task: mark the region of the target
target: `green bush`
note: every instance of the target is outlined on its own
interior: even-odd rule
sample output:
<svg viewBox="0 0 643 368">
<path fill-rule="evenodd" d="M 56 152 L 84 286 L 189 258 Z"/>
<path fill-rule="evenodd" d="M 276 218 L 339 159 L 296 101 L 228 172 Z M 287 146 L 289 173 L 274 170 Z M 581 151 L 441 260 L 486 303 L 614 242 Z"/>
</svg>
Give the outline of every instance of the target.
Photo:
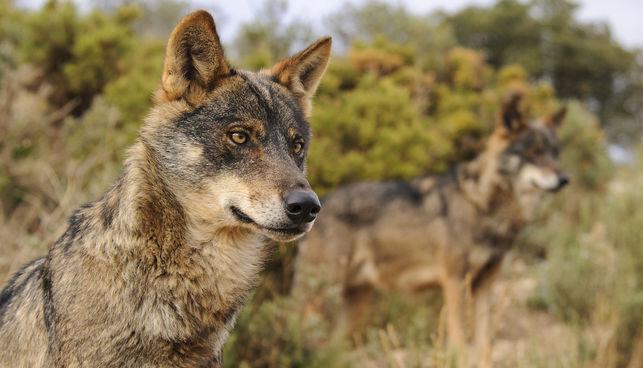
<svg viewBox="0 0 643 368">
<path fill-rule="evenodd" d="M 374 75 L 362 79 L 358 87 L 334 99 L 318 98 L 316 109 L 312 122 L 316 140 L 311 145 L 309 164 L 309 174 L 314 187 L 322 192 L 349 181 L 386 178 L 409 178 L 432 170 L 436 157 L 444 156 L 451 148 L 447 142 L 435 136 L 427 119 L 420 114 L 411 102 L 410 92 L 387 80 L 379 82 Z"/>
<path fill-rule="evenodd" d="M 568 113 L 559 133 L 563 149 L 562 165 L 571 174 L 572 180 L 578 181 L 583 188 L 590 189 L 600 189 L 608 183 L 614 172 L 614 166 L 607 154 L 606 140 L 596 118 L 577 102 L 568 103 Z"/>
<path fill-rule="evenodd" d="M 129 68 L 123 74 L 112 80 L 105 86 L 105 99 L 118 108 L 121 114 L 127 135 L 134 137 L 143 118 L 151 106 L 153 94 L 160 85 L 160 78 L 162 71 L 165 46 L 161 41 L 145 41 L 137 40 L 135 50 L 125 60 Z"/>
<path fill-rule="evenodd" d="M 100 93 L 109 82 L 123 73 L 128 67 L 124 62 L 124 58 L 133 49 L 134 37 L 131 26 L 137 15 L 137 7 L 124 7 L 110 16 L 97 11 L 86 14 L 79 13 L 72 2 L 61 0 L 49 0 L 40 10 L 25 15 L 25 32 L 18 49 L 22 61 L 33 65 L 42 71 L 47 82 L 57 87 L 50 97 L 54 105 L 61 106 L 67 103 L 73 103 L 77 114 L 82 112 L 90 106 L 94 96 Z"/>
</svg>

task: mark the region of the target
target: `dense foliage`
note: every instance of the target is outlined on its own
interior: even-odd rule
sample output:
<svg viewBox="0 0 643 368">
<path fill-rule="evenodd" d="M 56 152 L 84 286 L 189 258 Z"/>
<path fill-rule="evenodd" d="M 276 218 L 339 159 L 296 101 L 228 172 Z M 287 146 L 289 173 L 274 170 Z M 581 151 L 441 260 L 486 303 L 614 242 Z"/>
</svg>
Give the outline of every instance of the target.
<svg viewBox="0 0 643 368">
<path fill-rule="evenodd" d="M 311 121 L 314 133 L 307 170 L 313 187 L 322 195 L 343 184 L 359 180 L 404 179 L 443 172 L 448 166 L 476 155 L 495 122 L 500 100 L 512 90 L 525 93 L 524 112 L 532 118 L 544 117 L 564 103 L 571 108 L 560 135 L 564 144 L 563 165 L 573 178 L 574 189 L 563 193 L 521 242 L 524 253 L 546 257 L 528 270 L 540 281 L 529 305 L 573 326 L 579 336 L 577 365 L 623 366 L 637 349 L 643 349 L 641 322 L 643 274 L 637 225 L 641 220 L 640 201 L 640 169 L 616 169 L 606 154 L 606 134 L 636 142 L 641 132 L 643 73 L 640 56 L 616 42 L 605 25 L 579 22 L 575 16 L 576 6 L 569 0 L 499 1 L 493 5 L 469 7 L 454 13 L 412 14 L 403 7 L 377 2 L 346 6 L 328 18 L 326 31 L 314 30 L 301 20 L 287 21 L 285 1 L 267 1 L 252 21 L 242 26 L 227 51 L 235 64 L 252 68 L 266 67 L 321 34 L 333 33 L 337 51 L 320 87 Z M 9 0 L 0 0 L 0 261 L 3 278 L 25 260 L 43 252 L 65 226 L 65 219 L 80 202 L 98 197 L 118 174 L 125 149 L 133 140 L 159 83 L 166 35 L 177 18 L 189 10 L 189 2 L 148 0 L 95 2 L 96 9 L 81 9 L 69 1 L 49 0 L 38 10 L 19 9 Z M 438 314 L 434 294 L 430 302 L 387 297 L 368 336 L 361 342 L 325 341 L 329 327 L 321 321 L 302 324 L 299 308 L 287 297 L 295 248 L 284 244 L 268 266 L 265 279 L 225 349 L 229 366 L 344 366 L 364 357 L 386 365 L 395 358 L 394 349 L 404 349 L 420 367 L 429 349 L 433 366 L 442 359 L 434 340 Z M 585 349 L 597 324 L 615 336 L 605 344 L 616 357 L 604 365 L 601 346 Z"/>
</svg>

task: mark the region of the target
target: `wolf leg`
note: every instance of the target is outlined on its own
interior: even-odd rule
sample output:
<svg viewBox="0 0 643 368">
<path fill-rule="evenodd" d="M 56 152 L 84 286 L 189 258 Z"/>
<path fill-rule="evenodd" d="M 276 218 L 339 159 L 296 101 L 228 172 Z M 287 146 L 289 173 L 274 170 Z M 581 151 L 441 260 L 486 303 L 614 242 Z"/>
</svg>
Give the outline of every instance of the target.
<svg viewBox="0 0 643 368">
<path fill-rule="evenodd" d="M 477 291 L 474 297 L 474 315 L 475 321 L 473 358 L 477 363 L 477 368 L 487 368 L 491 367 L 491 357 L 493 342 L 493 336 L 490 323 L 492 310 L 492 301 L 491 288 L 489 282 L 481 288 L 483 289 Z"/>
<path fill-rule="evenodd" d="M 464 324 L 465 320 L 465 280 L 459 276 L 450 275 L 443 278 L 442 285 L 444 296 L 447 322 L 446 324 L 449 349 L 454 349 L 459 356 L 465 354 L 467 342 Z M 462 363 L 463 359 L 460 358 L 457 360 Z M 457 365 L 462 366 L 462 364 Z"/>
<path fill-rule="evenodd" d="M 492 289 L 493 282 L 495 281 L 500 265 L 500 261 L 494 261 L 486 270 L 485 274 L 479 275 L 477 280 L 474 283 L 473 298 L 474 296 L 474 346 L 473 357 L 477 363 L 477 367 L 483 368 L 492 367 L 492 362 L 491 357 L 493 345 L 493 334 L 491 323 L 493 304 L 494 303 Z"/>
<path fill-rule="evenodd" d="M 347 336 L 351 337 L 355 334 L 363 331 L 367 324 L 372 305 L 375 301 L 375 289 L 369 285 L 362 285 L 364 286 L 355 287 L 345 290 L 344 295 L 344 302 L 340 324 Z"/>
<path fill-rule="evenodd" d="M 367 323 L 372 304 L 375 302 L 375 293 L 379 283 L 379 275 L 372 251 L 369 245 L 371 240 L 366 232 L 359 232 L 356 237 L 354 249 L 349 262 L 347 275 L 344 283 L 342 299 L 344 303 L 342 327 L 346 328 L 347 336 L 351 336 L 355 333 L 363 330 Z"/>
</svg>

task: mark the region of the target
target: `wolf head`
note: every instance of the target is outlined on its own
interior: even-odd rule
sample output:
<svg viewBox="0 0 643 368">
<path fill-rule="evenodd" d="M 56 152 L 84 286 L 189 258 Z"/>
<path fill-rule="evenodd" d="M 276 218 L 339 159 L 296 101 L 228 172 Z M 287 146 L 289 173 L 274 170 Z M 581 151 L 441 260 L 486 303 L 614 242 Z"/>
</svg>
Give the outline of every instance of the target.
<svg viewBox="0 0 643 368">
<path fill-rule="evenodd" d="M 557 191 L 569 184 L 569 177 L 562 171 L 559 161 L 559 154 L 560 146 L 556 133 L 566 114 L 566 107 L 562 108 L 549 117 L 531 122 L 527 121 L 519 109 L 519 105 L 521 98 L 521 94 L 512 94 L 503 105 L 495 136 L 501 148 L 497 155 L 499 172 L 510 184 L 517 199 L 527 213 L 531 212 L 543 193 Z"/>
<path fill-rule="evenodd" d="M 320 203 L 305 177 L 305 164 L 310 135 L 307 119 L 311 110 L 311 100 L 330 59 L 331 38 L 320 39 L 304 50 L 266 70 L 255 73 L 233 69 L 227 62 L 211 15 L 204 11 L 197 11 L 184 18 L 173 31 L 168 42 L 160 90 L 155 94 L 155 104 L 141 132 L 141 141 L 151 152 L 151 157 L 166 185 L 184 208 L 191 222 L 211 231 L 239 228 L 258 232 L 276 240 L 287 241 L 302 235 L 310 229 L 320 209 Z"/>
</svg>

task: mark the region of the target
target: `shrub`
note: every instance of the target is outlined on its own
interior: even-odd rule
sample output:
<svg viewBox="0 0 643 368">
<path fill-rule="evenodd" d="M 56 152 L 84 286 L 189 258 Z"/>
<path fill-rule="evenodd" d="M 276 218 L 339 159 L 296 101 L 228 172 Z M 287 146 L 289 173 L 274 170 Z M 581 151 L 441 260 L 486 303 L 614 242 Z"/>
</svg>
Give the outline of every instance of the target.
<svg viewBox="0 0 643 368">
<path fill-rule="evenodd" d="M 75 104 L 75 113 L 79 114 L 89 107 L 94 96 L 102 92 L 104 87 L 112 80 L 123 73 L 127 68 L 124 59 L 133 47 L 133 36 L 131 25 L 137 14 L 135 7 L 124 7 L 112 15 L 108 15 L 95 11 L 85 15 L 78 12 L 73 3 L 67 1 L 49 0 L 40 10 L 25 15 L 25 32 L 18 49 L 22 61 L 30 64 L 43 71 L 43 75 L 47 82 L 57 87 L 50 97 L 50 101 L 58 107 L 70 102 Z"/>
</svg>

